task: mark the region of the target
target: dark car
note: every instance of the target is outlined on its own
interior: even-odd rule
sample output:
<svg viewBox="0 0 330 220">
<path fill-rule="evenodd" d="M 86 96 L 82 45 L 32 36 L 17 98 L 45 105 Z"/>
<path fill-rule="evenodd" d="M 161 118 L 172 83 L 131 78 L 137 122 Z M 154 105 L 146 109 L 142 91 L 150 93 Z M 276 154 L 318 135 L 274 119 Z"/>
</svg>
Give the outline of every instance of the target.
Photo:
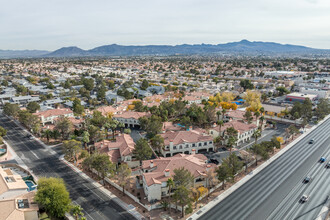
<svg viewBox="0 0 330 220">
<path fill-rule="evenodd" d="M 24 137 L 29 138 L 33 137 L 32 136 L 31 134 L 28 134 Z"/>
<path fill-rule="evenodd" d="M 214 159 L 210 159 L 210 162 L 215 164 L 218 165 L 219 164 L 218 160 Z"/>
<path fill-rule="evenodd" d="M 311 139 L 309 142 L 309 144 L 313 144 L 314 143 L 314 139 Z"/>
<path fill-rule="evenodd" d="M 330 168 L 330 162 L 328 162 L 325 167 L 328 168 Z"/>
<path fill-rule="evenodd" d="M 308 176 L 304 178 L 306 179 L 303 180 L 303 183 L 309 183 L 311 181 L 311 177 Z"/>
</svg>

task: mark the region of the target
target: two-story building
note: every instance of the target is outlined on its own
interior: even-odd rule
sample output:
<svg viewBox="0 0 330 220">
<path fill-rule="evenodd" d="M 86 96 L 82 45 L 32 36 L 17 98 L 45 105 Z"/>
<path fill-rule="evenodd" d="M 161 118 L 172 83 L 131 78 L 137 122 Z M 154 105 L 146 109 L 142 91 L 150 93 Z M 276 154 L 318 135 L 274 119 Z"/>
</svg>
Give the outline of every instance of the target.
<svg viewBox="0 0 330 220">
<path fill-rule="evenodd" d="M 207 159 L 205 155 L 199 154 L 185 155 L 187 154 L 178 154 L 174 156 L 166 158 L 161 157 L 157 159 L 143 161 L 142 167 L 142 171 L 141 180 L 143 186 L 144 192 L 149 202 L 160 200 L 168 195 L 174 191 L 170 192 L 166 181 L 170 178 L 174 179 L 173 178 L 174 174 L 174 170 L 183 167 L 189 171 L 193 175 L 194 179 L 193 183 L 193 187 L 198 187 L 202 186 L 207 187 L 208 185 L 207 173 L 217 166 L 214 164 L 207 164 Z"/>
<path fill-rule="evenodd" d="M 212 150 L 213 152 L 214 148 L 213 141 L 213 137 L 207 134 L 200 131 L 194 130 L 189 130 L 187 131 L 168 131 L 164 133 L 160 134 L 164 139 L 164 148 L 160 151 L 164 157 L 170 157 L 176 154 L 192 154 L 194 150 L 195 153 L 203 152 L 207 152 Z"/>
<path fill-rule="evenodd" d="M 48 110 L 41 112 L 34 113 L 34 115 L 37 115 L 40 119 L 41 122 L 44 126 L 47 122 L 48 123 L 54 124 L 54 120 L 60 117 L 74 117 L 73 111 L 71 109 L 65 108 L 61 108 L 63 109 L 54 109 Z"/>
<path fill-rule="evenodd" d="M 151 116 L 151 114 L 146 112 L 140 112 L 126 111 L 119 114 L 114 115 L 113 118 L 113 119 L 118 121 L 124 123 L 126 127 L 135 127 L 140 126 L 139 119 L 143 117 L 147 117 Z"/>
<path fill-rule="evenodd" d="M 225 136 L 226 138 L 226 132 L 227 128 L 233 127 L 234 129 L 238 131 L 236 145 L 239 145 L 246 142 L 250 141 L 250 140 L 253 135 L 253 134 L 257 129 L 258 128 L 256 124 L 253 123 L 249 124 L 244 122 L 238 121 L 233 120 L 233 121 L 228 122 L 221 126 L 221 136 Z M 213 127 L 209 129 L 209 134 L 212 135 L 213 138 L 215 138 L 219 136 L 219 129 L 220 129 L 219 125 L 214 125 Z M 225 144 L 224 142 L 221 144 Z"/>
<path fill-rule="evenodd" d="M 103 140 L 94 144 L 94 145 L 98 152 L 107 154 L 109 157 L 110 161 L 111 161 L 115 164 L 119 164 L 123 162 L 127 163 L 130 167 L 133 167 L 139 165 L 139 161 L 132 161 L 133 151 L 135 148 L 135 144 L 133 140 L 130 135 L 126 134 L 122 134 L 116 137 L 116 141 Z"/>
</svg>

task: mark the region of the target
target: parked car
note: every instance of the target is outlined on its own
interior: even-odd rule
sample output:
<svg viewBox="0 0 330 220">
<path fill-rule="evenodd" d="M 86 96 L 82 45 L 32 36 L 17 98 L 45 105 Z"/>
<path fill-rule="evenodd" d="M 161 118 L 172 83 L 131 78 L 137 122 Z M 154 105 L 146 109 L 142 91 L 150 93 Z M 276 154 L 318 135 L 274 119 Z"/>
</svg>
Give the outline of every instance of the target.
<svg viewBox="0 0 330 220">
<path fill-rule="evenodd" d="M 313 144 L 314 143 L 314 139 L 311 139 L 309 142 L 309 144 Z"/>
<path fill-rule="evenodd" d="M 326 165 L 326 168 L 330 168 L 330 163 L 329 161 Z"/>
<path fill-rule="evenodd" d="M 326 158 L 325 157 L 321 157 L 319 161 L 321 162 L 319 163 L 322 163 L 326 161 Z"/>
<path fill-rule="evenodd" d="M 309 183 L 311 181 L 311 177 L 308 176 L 304 178 L 303 183 Z"/>
<path fill-rule="evenodd" d="M 303 203 L 307 202 L 309 198 L 309 196 L 308 195 L 304 195 L 300 198 L 300 202 Z"/>
</svg>

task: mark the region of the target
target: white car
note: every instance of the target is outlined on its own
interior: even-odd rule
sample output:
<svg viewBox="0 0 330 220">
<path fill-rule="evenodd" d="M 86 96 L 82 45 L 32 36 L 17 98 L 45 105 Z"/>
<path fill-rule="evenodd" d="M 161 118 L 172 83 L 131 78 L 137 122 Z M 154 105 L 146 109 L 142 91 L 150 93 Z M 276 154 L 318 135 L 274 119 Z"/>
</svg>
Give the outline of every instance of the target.
<svg viewBox="0 0 330 220">
<path fill-rule="evenodd" d="M 309 196 L 308 195 L 304 195 L 300 198 L 300 202 L 303 203 L 307 202 L 309 198 Z"/>
</svg>

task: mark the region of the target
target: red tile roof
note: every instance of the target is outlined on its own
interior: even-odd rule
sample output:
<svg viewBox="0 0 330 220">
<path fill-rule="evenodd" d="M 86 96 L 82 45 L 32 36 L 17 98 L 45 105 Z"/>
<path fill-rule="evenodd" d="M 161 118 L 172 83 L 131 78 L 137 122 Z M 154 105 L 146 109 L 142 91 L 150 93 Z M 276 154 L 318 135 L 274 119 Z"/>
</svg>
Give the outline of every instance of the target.
<svg viewBox="0 0 330 220">
<path fill-rule="evenodd" d="M 212 137 L 206 134 L 199 132 L 195 130 L 190 130 L 192 131 L 168 131 L 164 133 L 160 134 L 164 139 L 164 143 L 165 145 L 169 145 L 170 141 L 173 141 L 174 146 L 175 145 L 185 143 L 193 143 L 205 141 L 212 141 L 213 139 Z"/>
<path fill-rule="evenodd" d="M 207 172 L 208 165 L 211 165 L 210 169 L 213 169 L 217 166 L 214 164 L 206 164 L 207 159 L 205 155 L 199 154 L 189 155 L 181 154 L 177 154 L 176 156 L 170 157 L 165 158 L 161 157 L 157 159 L 153 159 L 153 168 L 150 167 L 151 160 L 143 161 L 142 168 L 147 170 L 154 169 L 154 170 L 142 174 L 145 178 L 147 185 L 149 186 L 153 184 L 160 184 L 163 182 L 167 181 L 167 179 L 174 175 L 174 170 L 183 167 L 191 172 L 196 179 L 199 176 L 205 176 Z M 165 170 L 169 169 L 170 174 L 167 178 L 165 175 Z"/>
</svg>

